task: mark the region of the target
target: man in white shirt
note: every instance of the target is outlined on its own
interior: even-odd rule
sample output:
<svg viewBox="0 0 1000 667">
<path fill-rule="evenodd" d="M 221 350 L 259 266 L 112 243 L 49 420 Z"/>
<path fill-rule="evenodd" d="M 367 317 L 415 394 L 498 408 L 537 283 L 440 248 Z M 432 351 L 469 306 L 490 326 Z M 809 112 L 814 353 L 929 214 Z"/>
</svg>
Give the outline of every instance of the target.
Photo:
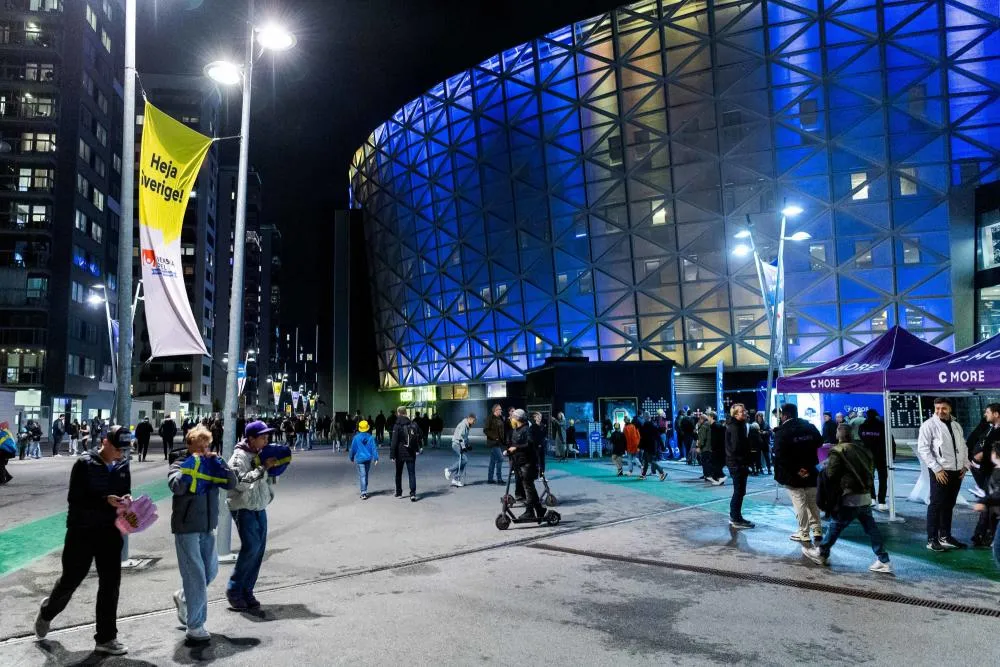
<svg viewBox="0 0 1000 667">
<path fill-rule="evenodd" d="M 958 548 L 963 549 L 968 546 L 954 539 L 951 533 L 953 511 L 968 464 L 967 448 L 961 426 L 952 417 L 952 404 L 948 398 L 940 397 L 934 400 L 935 415 L 921 425 L 918 438 L 918 456 L 930 472 L 930 501 L 927 512 L 927 549 L 937 552 Z"/>
</svg>

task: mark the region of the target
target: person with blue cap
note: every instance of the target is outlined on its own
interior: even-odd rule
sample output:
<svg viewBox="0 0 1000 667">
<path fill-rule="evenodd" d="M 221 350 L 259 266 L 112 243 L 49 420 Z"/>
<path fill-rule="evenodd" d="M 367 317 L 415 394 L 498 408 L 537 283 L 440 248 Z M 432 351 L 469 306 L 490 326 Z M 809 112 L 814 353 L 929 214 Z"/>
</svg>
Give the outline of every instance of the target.
<svg viewBox="0 0 1000 667">
<path fill-rule="evenodd" d="M 228 493 L 227 503 L 239 534 L 241 546 L 234 569 L 227 586 L 227 598 L 231 609 L 238 611 L 260 608 L 260 603 L 253 594 L 265 551 L 267 534 L 267 522 L 266 507 L 274 498 L 273 478 L 266 473 L 278 463 L 273 457 L 260 462 L 257 455 L 268 443 L 269 435 L 273 430 L 261 421 L 253 421 L 246 425 L 244 431 L 245 437 L 237 444 L 234 452 L 228 463 L 231 470 L 236 474 L 237 483 Z"/>
</svg>

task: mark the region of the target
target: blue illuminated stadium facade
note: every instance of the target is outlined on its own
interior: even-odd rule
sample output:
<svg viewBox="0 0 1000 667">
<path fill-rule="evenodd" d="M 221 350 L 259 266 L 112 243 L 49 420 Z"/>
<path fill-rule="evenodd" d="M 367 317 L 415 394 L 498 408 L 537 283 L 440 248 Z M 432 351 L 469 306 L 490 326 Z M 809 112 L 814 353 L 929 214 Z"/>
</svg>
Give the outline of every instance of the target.
<svg viewBox="0 0 1000 667">
<path fill-rule="evenodd" d="M 771 341 L 752 258 L 733 255 L 734 237 L 751 215 L 763 256 L 775 253 L 779 209 L 786 200 L 805 209 L 788 230 L 809 232 L 811 240 L 786 244 L 787 358 L 794 367 L 824 362 L 861 345 L 897 322 L 940 347 L 954 347 L 956 327 L 971 329 L 972 284 L 964 284 L 974 262 L 970 205 L 973 188 L 1000 176 L 1000 1 L 790 0 L 786 1 L 656 0 L 632 4 L 507 50 L 436 85 L 379 126 L 358 151 L 350 169 L 353 204 L 364 211 L 382 387 L 486 381 L 521 376 L 560 348 L 576 347 L 593 360 L 672 359 L 684 368 L 765 368 Z M 953 238 L 955 229 L 966 226 L 969 238 Z"/>
</svg>

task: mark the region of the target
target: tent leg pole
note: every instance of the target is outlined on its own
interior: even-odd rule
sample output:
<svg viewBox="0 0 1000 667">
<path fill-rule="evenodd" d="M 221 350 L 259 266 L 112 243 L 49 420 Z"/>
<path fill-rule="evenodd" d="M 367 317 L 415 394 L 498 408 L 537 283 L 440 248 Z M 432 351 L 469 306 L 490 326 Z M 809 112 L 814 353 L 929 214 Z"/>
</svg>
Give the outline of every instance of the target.
<svg viewBox="0 0 1000 667">
<path fill-rule="evenodd" d="M 903 518 L 897 516 L 896 512 L 895 477 L 895 463 L 892 450 L 891 413 L 891 404 L 889 391 L 883 391 L 884 406 L 885 444 L 884 442 L 887 465 L 887 485 L 889 512 L 889 523 L 904 522 Z"/>
</svg>

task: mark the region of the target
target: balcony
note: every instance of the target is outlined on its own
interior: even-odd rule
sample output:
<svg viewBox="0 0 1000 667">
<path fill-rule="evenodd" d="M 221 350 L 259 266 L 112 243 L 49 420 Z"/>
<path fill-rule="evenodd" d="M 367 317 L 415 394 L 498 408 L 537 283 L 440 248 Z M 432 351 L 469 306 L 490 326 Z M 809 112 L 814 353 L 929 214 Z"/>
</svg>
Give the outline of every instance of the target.
<svg viewBox="0 0 1000 667">
<path fill-rule="evenodd" d="M 0 386 L 11 387 L 42 386 L 44 377 L 43 369 L 37 368 L 30 368 L 8 367 L 0 375 Z"/>
<path fill-rule="evenodd" d="M 40 328 L 14 327 L 0 327 L 0 345 L 5 346 L 45 346 L 47 343 L 47 329 Z"/>
<path fill-rule="evenodd" d="M 0 308 L 36 308 L 47 309 L 49 306 L 49 300 L 47 291 L 42 289 L 19 288 L 0 288 Z"/>
</svg>

